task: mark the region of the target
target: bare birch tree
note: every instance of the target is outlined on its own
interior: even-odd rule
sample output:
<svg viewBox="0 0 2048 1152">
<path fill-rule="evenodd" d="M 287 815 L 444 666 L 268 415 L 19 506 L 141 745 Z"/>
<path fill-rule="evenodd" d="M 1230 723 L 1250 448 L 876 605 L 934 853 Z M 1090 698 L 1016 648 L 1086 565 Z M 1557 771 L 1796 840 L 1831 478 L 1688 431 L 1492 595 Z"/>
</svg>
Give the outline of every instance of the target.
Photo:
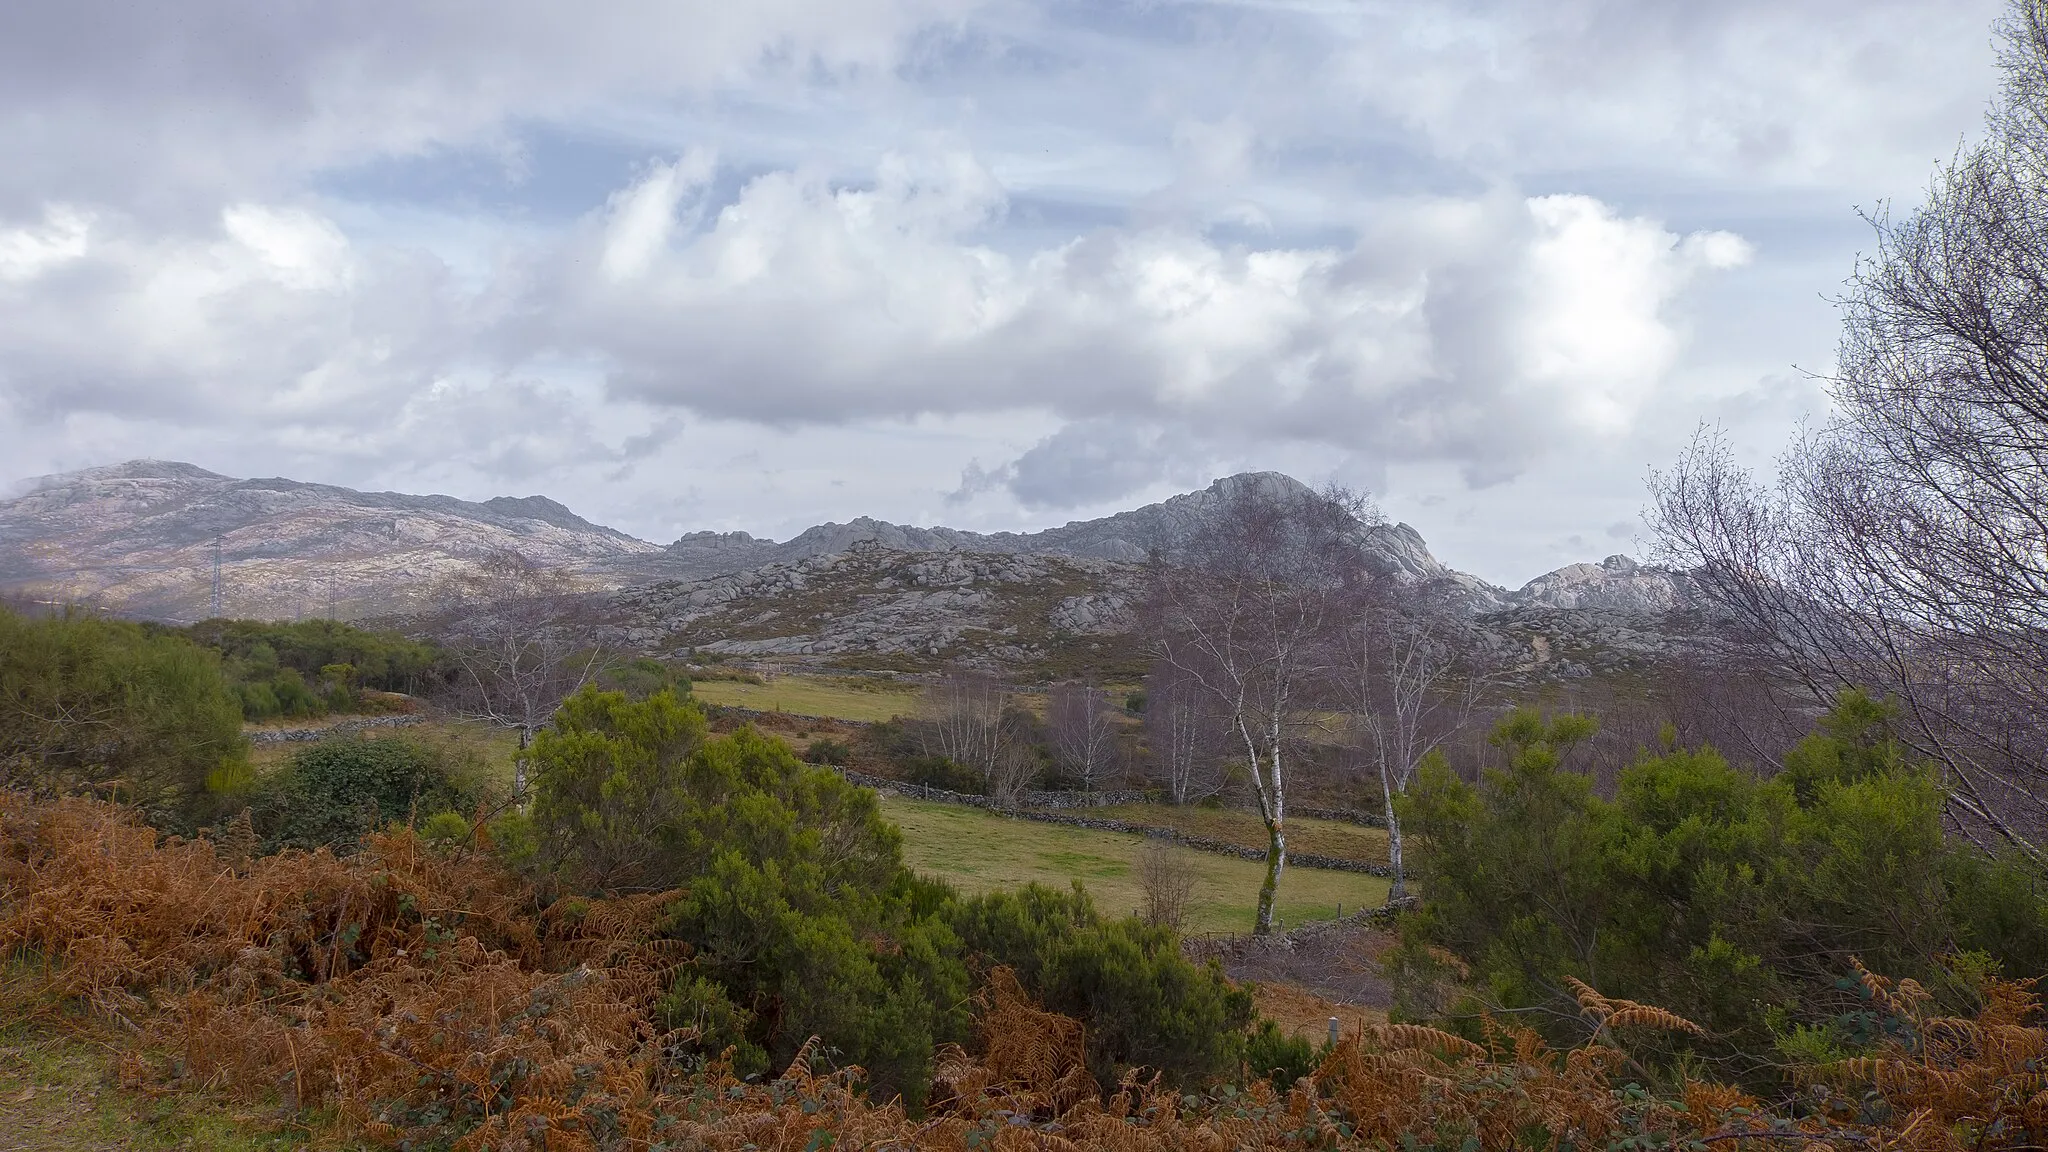
<svg viewBox="0 0 2048 1152">
<path fill-rule="evenodd" d="M 1286 863 L 1286 799 L 1289 766 L 1331 664 L 1330 628 L 1339 620 L 1347 584 L 1362 571 L 1356 533 L 1360 523 L 1346 503 L 1274 477 L 1255 477 L 1226 490 L 1186 540 L 1156 556 L 1150 566 L 1149 616 L 1157 656 L 1214 703 L 1232 735 L 1233 751 L 1241 754 L 1268 839 L 1267 870 L 1259 895 L 1254 932 L 1265 935 L 1273 931 L 1275 901 Z"/>
<path fill-rule="evenodd" d="M 1221 784 L 1218 762 L 1223 736 L 1216 714 L 1216 706 L 1198 685 L 1186 681 L 1169 663 L 1158 662 L 1147 679 L 1144 719 L 1147 740 L 1172 804 L 1191 804 L 1217 792 Z"/>
<path fill-rule="evenodd" d="M 1099 778 L 1112 768 L 1116 759 L 1118 728 L 1104 690 L 1091 685 L 1065 684 L 1054 688 L 1048 697 L 1047 722 L 1054 751 L 1063 770 L 1080 779 L 1087 790 L 1095 790 Z"/>
<path fill-rule="evenodd" d="M 1468 615 L 1460 610 L 1450 589 L 1428 583 L 1403 583 L 1388 576 L 1379 576 L 1359 583 L 1355 599 L 1347 605 L 1336 675 L 1358 749 L 1378 780 L 1389 839 L 1389 862 L 1393 871 L 1390 900 L 1406 896 L 1402 830 L 1396 800 L 1405 791 L 1423 759 L 1458 733 L 1478 702 L 1484 671 Z"/>
<path fill-rule="evenodd" d="M 477 570 L 445 584 L 435 626 L 460 669 L 457 708 L 465 713 L 518 731 L 520 752 L 515 762 L 514 793 L 523 794 L 525 783 L 525 752 L 535 732 L 550 719 L 563 700 L 594 678 L 612 656 L 589 598 L 566 571 L 541 567 L 516 552 L 498 549 L 485 557 Z"/>
<path fill-rule="evenodd" d="M 965 668 L 951 668 L 926 688 L 921 709 L 928 754 L 943 756 L 982 775 L 985 787 L 994 784 L 1004 743 L 1003 716 L 1012 696 L 1008 685 L 995 676 Z"/>
<path fill-rule="evenodd" d="M 1005 731 L 994 754 L 992 769 L 987 778 L 985 793 L 1009 808 L 1018 806 L 1039 774 L 1041 763 L 1033 747 L 1012 737 Z"/>
<path fill-rule="evenodd" d="M 2017 0 L 2000 26 L 2003 90 L 1989 114 L 1985 139 L 1939 167 L 1922 208 L 1906 216 L 1875 214 L 1876 252 L 1859 264 L 1841 303 L 1845 327 L 1829 389 L 1835 415 L 1785 452 L 1775 482 L 1760 481 L 1738 465 L 1724 437 L 1704 431 L 1673 470 L 1653 477 L 1654 522 L 1664 560 L 1690 568 L 1701 590 L 1733 623 L 1735 641 L 1823 699 L 1851 686 L 1888 694 L 1901 705 L 1906 740 L 1942 767 L 1952 806 L 1965 829 L 1987 829 L 2046 866 L 2040 834 L 2048 827 L 2048 513 L 2048 0 Z"/>
</svg>

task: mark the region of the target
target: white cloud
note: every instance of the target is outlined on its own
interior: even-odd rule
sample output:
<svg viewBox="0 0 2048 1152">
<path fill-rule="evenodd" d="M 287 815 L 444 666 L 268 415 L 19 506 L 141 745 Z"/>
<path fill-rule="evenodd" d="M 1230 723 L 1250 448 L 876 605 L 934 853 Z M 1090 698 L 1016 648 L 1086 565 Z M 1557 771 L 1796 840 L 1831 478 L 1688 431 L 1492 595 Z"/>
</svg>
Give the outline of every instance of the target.
<svg viewBox="0 0 2048 1152">
<path fill-rule="evenodd" d="M 1747 242 L 1726 232 L 1683 237 L 1582 195 L 1383 203 L 1371 233 L 1351 247 L 1254 247 L 1222 242 L 1177 225 L 1104 229 L 1047 248 L 1008 254 L 981 241 L 1007 209 L 1003 192 L 969 154 L 887 158 L 867 185 L 848 188 L 800 171 L 757 175 L 694 233 L 673 218 L 685 197 L 672 167 L 661 167 L 621 193 L 561 261 L 560 297 L 535 304 L 556 346 L 600 358 L 619 396 L 714 417 L 797 423 L 1036 408 L 1070 420 L 1119 421 L 1227 443 L 1319 442 L 1383 458 L 1484 457 L 1489 480 L 1507 477 L 1549 437 L 1624 434 L 1684 348 L 1684 331 L 1668 312 L 1693 278 L 1746 260 Z M 1138 453 L 1108 472 L 1095 468 L 1074 490 L 1095 493 L 1112 473 L 1135 489 L 1154 477 L 1163 457 Z M 1019 463 L 1012 489 L 1034 506 L 1056 504 L 1055 483 Z M 1099 434 L 1075 428 L 1031 459 L 1087 442 L 1097 457 L 1109 452 Z"/>
<path fill-rule="evenodd" d="M 33 280 L 49 270 L 83 257 L 87 251 L 92 221 L 91 216 L 68 205 L 55 204 L 45 207 L 42 225 L 0 230 L 0 280 L 19 282 Z"/>
<path fill-rule="evenodd" d="M 1697 233 L 1682 239 L 1650 220 L 1621 218 L 1608 206 L 1583 195 L 1555 195 L 1530 199 L 1527 207 L 1536 227 L 1526 255 L 1529 274 L 1527 308 L 1518 325 L 1522 335 L 1519 351 L 1525 380 L 1568 408 L 1581 430 L 1609 435 L 1627 432 L 1639 407 L 1649 399 L 1677 359 L 1682 335 L 1665 314 L 1672 298 L 1697 272 L 1734 268 L 1748 261 L 1752 250 L 1745 240 L 1727 232 Z"/>
<path fill-rule="evenodd" d="M 333 290 L 344 286 L 350 274 L 349 242 L 332 222 L 306 211 L 277 209 L 255 204 L 236 204 L 222 211 L 223 231 L 265 266 L 280 286 L 299 291 Z"/>
<path fill-rule="evenodd" d="M 1462 555 L 1477 565 L 1599 533 L 1633 511 L 1642 469 L 1700 415 L 1736 410 L 1762 444 L 1814 396 L 1773 383 L 1791 362 L 1824 370 L 1834 320 L 1816 298 L 1841 280 L 1863 236 L 1848 206 L 1912 194 L 1975 121 L 1992 84 L 1986 29 L 1999 1 L 1714 0 L 1692 4 L 1215 0 L 1059 5 L 1023 0 L 776 0 L 741 5 L 657 0 L 414 4 L 397 13 L 296 0 L 261 7 L 199 0 L 110 14 L 94 3 L 0 6 L 0 336 L 0 445 L 22 473 L 145 451 L 386 486 L 427 474 L 487 495 L 500 476 L 594 501 L 587 514 L 669 526 L 668 490 L 720 527 L 935 509 L 992 527 L 1028 527 L 1050 508 L 1092 509 L 1240 465 L 1441 478 L 1486 491 L 1417 493 L 1459 508 Z"/>
</svg>

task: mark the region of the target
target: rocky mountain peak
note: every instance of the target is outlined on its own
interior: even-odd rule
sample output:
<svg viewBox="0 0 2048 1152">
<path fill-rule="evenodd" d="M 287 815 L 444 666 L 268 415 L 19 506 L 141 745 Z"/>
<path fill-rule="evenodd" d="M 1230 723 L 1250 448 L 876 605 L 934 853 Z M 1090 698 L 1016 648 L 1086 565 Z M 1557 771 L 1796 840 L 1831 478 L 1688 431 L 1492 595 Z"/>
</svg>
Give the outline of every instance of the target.
<svg viewBox="0 0 2048 1152">
<path fill-rule="evenodd" d="M 138 612 L 191 617 L 208 608 L 214 540 L 221 539 L 228 612 L 287 616 L 327 597 L 383 606 L 470 567 L 487 551 L 508 547 L 538 562 L 575 569 L 596 585 L 614 587 L 659 580 L 701 580 L 868 549 L 918 555 L 980 555 L 1061 558 L 1129 567 L 1190 537 L 1222 503 L 1246 491 L 1284 498 L 1310 494 L 1310 487 L 1280 472 L 1244 472 L 1144 507 L 1031 533 L 990 533 L 896 524 L 870 517 L 819 524 L 782 543 L 741 532 L 691 532 L 662 548 L 586 520 L 546 496 L 496 497 L 476 503 L 447 496 L 365 492 L 281 478 L 234 479 L 180 461 L 137 460 L 30 480 L 16 500 L 0 500 L 0 588 L 118 605 Z M 1408 578 L 1456 583 L 1476 612 L 1529 608 L 1657 613 L 1688 606 L 1693 593 L 1686 577 L 1615 554 L 1596 564 L 1571 564 L 1510 592 L 1444 566 L 1409 524 L 1359 523 L 1358 542 L 1370 563 Z"/>
</svg>

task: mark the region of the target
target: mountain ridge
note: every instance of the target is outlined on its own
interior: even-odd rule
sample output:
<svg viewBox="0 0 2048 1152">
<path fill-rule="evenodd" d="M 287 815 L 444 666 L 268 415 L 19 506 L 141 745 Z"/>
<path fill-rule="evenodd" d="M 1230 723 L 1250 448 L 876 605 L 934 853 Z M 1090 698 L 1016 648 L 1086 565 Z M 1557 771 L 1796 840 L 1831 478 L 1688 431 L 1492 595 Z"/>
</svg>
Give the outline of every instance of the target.
<svg viewBox="0 0 2048 1152">
<path fill-rule="evenodd" d="M 692 532 L 663 547 L 588 520 L 545 495 L 501 496 L 474 502 L 450 496 L 361 491 L 279 477 L 236 479 L 180 461 L 133 460 L 28 480 L 0 505 L 0 590 L 55 599 L 84 599 L 140 614 L 192 619 L 210 609 L 214 542 L 219 541 L 227 613 L 278 616 L 325 608 L 361 615 L 400 610 L 424 596 L 435 582 L 469 569 L 492 550 L 512 549 L 539 563 L 572 568 L 598 588 L 706 580 L 843 553 L 861 544 L 904 553 L 956 553 L 1065 558 L 1126 567 L 1186 534 L 1231 494 L 1247 486 L 1306 492 L 1301 482 L 1277 472 L 1241 473 L 1140 508 L 1024 534 L 899 525 L 869 517 L 818 524 L 781 543 L 742 532 Z M 1448 580 L 1461 588 L 1476 612 L 1527 607 L 1658 613 L 1686 608 L 1693 597 L 1684 576 L 1615 555 L 1598 564 L 1566 565 L 1511 591 L 1449 568 L 1434 557 L 1420 532 L 1405 523 L 1364 522 L 1359 543 L 1373 562 L 1409 578 Z"/>
</svg>

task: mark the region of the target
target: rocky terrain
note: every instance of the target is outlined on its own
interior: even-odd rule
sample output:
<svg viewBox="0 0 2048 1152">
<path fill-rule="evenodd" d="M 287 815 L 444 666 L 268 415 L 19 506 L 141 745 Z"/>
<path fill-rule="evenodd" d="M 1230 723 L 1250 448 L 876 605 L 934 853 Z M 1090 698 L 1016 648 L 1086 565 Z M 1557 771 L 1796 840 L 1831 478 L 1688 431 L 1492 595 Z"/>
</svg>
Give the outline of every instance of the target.
<svg viewBox="0 0 2048 1152">
<path fill-rule="evenodd" d="M 657 560 L 634 562 L 633 568 L 688 579 L 738 572 L 770 563 L 788 563 L 841 552 L 857 543 L 872 543 L 900 552 L 965 552 L 1016 555 L 1052 555 L 1113 562 L 1140 563 L 1155 549 L 1169 550 L 1190 536 L 1220 503 L 1242 489 L 1306 492 L 1305 486 L 1281 473 L 1244 473 L 1217 480 L 1207 488 L 1127 512 L 1032 533 L 979 533 L 952 529 L 902 526 L 863 517 L 846 524 L 820 524 L 781 544 L 742 533 L 693 532 L 672 543 Z M 1432 556 L 1418 531 L 1407 525 L 1360 524 L 1360 549 L 1379 566 L 1416 578 L 1450 578 L 1474 588 L 1500 592 L 1476 578 L 1450 570 Z"/>
<path fill-rule="evenodd" d="M 334 614 L 347 618 L 401 616 L 426 602 L 437 582 L 471 569 L 490 551 L 508 548 L 546 566 L 570 569 L 606 598 L 611 619 L 642 648 L 910 671 L 960 660 L 1052 674 L 1082 666 L 1135 671 L 1137 656 L 1128 632 L 1141 561 L 1157 548 L 1170 551 L 1237 488 L 1300 489 L 1298 482 L 1278 473 L 1248 473 L 1143 508 L 1033 533 L 983 533 L 903 526 L 866 518 L 816 526 L 783 543 L 739 533 L 693 533 L 663 547 L 590 522 L 543 496 L 476 501 L 352 490 L 283 479 L 235 479 L 176 462 L 135 461 L 30 481 L 25 495 L 0 504 L 0 593 L 57 601 L 92 603 L 136 615 L 187 621 L 209 613 L 215 544 L 220 550 L 224 614 L 271 618 Z M 1620 557 L 1557 569 L 1512 592 L 1445 567 L 1410 525 L 1361 523 L 1357 540 L 1369 563 L 1406 578 L 1446 580 L 1460 588 L 1482 627 L 1499 641 L 1503 663 L 1534 675 L 1568 678 L 1634 667 L 1697 631 L 1691 583 L 1682 575 Z"/>
<path fill-rule="evenodd" d="M 613 598 L 614 618 L 637 648 L 653 651 L 794 660 L 873 670 L 921 671 L 952 663 L 1008 668 L 1044 680 L 1085 668 L 1098 674 L 1140 675 L 1144 665 L 1130 632 L 1140 573 L 1134 564 L 1081 558 L 987 552 L 904 552 L 873 541 L 856 541 L 843 550 L 696 581 L 672 581 L 624 589 Z"/>
<path fill-rule="evenodd" d="M 0 591 L 36 598 L 98 604 L 136 615 L 187 621 L 209 614 L 215 546 L 219 541 L 225 615 L 272 618 L 330 614 L 346 617 L 393 612 L 423 597 L 436 581 L 468 568 L 493 549 L 510 548 L 541 563 L 587 570 L 660 549 L 615 530 L 591 524 L 545 497 L 498 498 L 476 504 L 447 497 L 362 492 L 283 479 L 233 479 L 180 462 L 137 461 L 29 481 L 27 494 L 0 504 Z"/>
</svg>

